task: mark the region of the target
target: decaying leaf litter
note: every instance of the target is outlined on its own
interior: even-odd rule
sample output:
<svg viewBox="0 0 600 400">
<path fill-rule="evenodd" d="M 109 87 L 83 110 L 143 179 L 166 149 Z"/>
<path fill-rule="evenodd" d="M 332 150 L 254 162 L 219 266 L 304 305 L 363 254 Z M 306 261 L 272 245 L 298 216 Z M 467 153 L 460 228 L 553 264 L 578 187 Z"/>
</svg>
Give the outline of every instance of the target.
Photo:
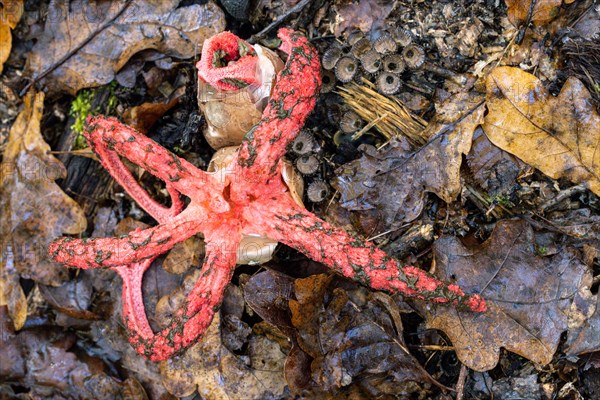
<svg viewBox="0 0 600 400">
<path fill-rule="evenodd" d="M 589 43 L 598 33 L 598 13 L 588 2 L 508 2 L 495 7 L 477 1 L 467 7 L 439 3 L 408 5 L 360 0 L 352 4 L 319 2 L 280 19 L 294 4 L 261 2 L 255 11 L 225 13 L 214 3 L 115 2 L 105 10 L 85 1 L 73 3 L 67 11 L 60 2 L 37 5 L 25 3 L 23 17 L 0 27 L 13 36 L 2 79 L 2 223 L 5 227 L 1 263 L 3 351 L 1 391 L 10 397 L 62 395 L 71 398 L 133 396 L 159 398 L 197 394 L 203 398 L 288 398 L 297 393 L 314 396 L 466 398 L 566 398 L 597 395 L 598 309 L 598 153 L 598 48 Z M 317 170 L 303 176 L 306 190 L 304 201 L 308 209 L 363 239 L 372 239 L 387 252 L 485 297 L 490 307 L 483 316 L 375 292 L 331 275 L 322 266 L 281 245 L 267 265 L 240 267 L 204 340 L 180 357 L 157 365 L 140 358 L 128 344 L 121 316 L 120 283 L 109 270 L 71 273 L 44 258 L 43 246 L 60 234 L 106 237 L 153 221 L 108 178 L 89 178 L 101 172 L 94 160 L 70 154 L 76 136 L 68 107 L 78 89 L 91 88 L 94 113 L 110 112 L 121 117 L 127 108 L 148 135 L 198 166 L 206 168 L 212 153 L 202 137 L 204 126 L 196 104 L 194 57 L 200 50 L 194 43 L 227 28 L 261 30 L 275 19 L 280 26 L 305 27 L 322 57 L 332 45 L 351 55 L 355 43 L 378 43 L 387 55 L 424 51 L 426 67 L 399 72 L 400 88 L 387 98 L 402 101 L 414 120 L 427 123 L 420 139 L 383 136 L 378 125 L 392 126 L 384 112 L 370 120 L 350 114 L 356 107 L 339 96 L 354 83 L 342 84 L 333 72 L 334 89 L 322 94 L 305 128 L 309 153 L 287 152 L 292 165 L 310 156 L 319 161 Z M 155 262 L 144 276 L 143 295 L 151 326 L 156 331 L 178 307 L 194 280 L 204 253 L 202 237 L 192 237 Z M 101 62 L 92 54 L 107 54 L 105 36 L 144 30 L 144 41 L 125 33 L 118 42 L 121 51 Z M 142 169 L 133 174 L 157 199 L 165 199 L 165 189 Z M 44 374 L 45 362 L 63 361 L 70 386 Z M 360 74 L 352 78 L 358 85 L 377 88 L 377 76 L 362 72 L 362 59 L 354 55 Z M 44 139 L 67 166 L 68 180 L 61 180 L 63 172 Z M 39 58 L 49 40 L 57 47 L 52 57 Z M 391 26 L 400 26 L 410 33 L 410 44 Z M 20 10 L 21 1 L 5 3 L 3 10 Z M 93 22 L 75 30 L 79 15 Z M 47 171 L 41 180 L 31 176 L 30 169 Z M 41 345 L 47 355 L 41 358 L 31 351 Z M 89 223 L 86 231 L 82 212 L 70 196 L 82 206 Z M 385 42 L 386 33 L 398 40 L 396 47 Z M 377 98 L 362 107 L 377 110 Z M 19 208 L 23 197 L 30 199 L 25 211 Z M 118 84 L 96 89 L 116 77 Z M 46 88 L 50 95 L 45 97 L 35 91 Z M 255 37 L 274 37 L 274 30 Z M 169 21 L 169 30 L 155 28 Z"/>
</svg>

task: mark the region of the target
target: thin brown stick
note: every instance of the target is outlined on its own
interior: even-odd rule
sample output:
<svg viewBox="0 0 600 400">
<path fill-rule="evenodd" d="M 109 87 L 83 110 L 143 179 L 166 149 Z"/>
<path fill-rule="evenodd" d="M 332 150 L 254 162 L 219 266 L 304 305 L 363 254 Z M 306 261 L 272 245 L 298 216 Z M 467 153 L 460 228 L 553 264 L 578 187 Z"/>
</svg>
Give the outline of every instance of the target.
<svg viewBox="0 0 600 400">
<path fill-rule="evenodd" d="M 468 368 L 463 364 L 461 364 L 461 367 L 458 379 L 456 386 L 456 400 L 462 400 L 464 397 L 464 391 L 466 379 L 468 372 Z"/>
</svg>

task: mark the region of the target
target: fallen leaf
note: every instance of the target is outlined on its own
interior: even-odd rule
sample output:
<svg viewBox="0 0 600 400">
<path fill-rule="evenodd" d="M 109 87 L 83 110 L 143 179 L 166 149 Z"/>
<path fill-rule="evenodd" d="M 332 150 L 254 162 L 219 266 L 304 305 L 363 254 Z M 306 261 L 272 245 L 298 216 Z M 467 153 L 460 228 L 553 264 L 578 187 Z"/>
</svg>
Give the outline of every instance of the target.
<svg viewBox="0 0 600 400">
<path fill-rule="evenodd" d="M 481 128 L 479 127 L 474 131 L 472 147 L 466 158 L 470 170 L 475 180 L 479 185 L 483 189 L 491 196 L 509 193 L 516 183 L 516 179 L 528 168 L 526 164 L 511 154 L 497 147 L 491 143 Z"/>
<path fill-rule="evenodd" d="M 594 313 L 584 323 L 581 329 L 575 329 L 569 332 L 569 336 L 566 344 L 567 346 L 565 353 L 569 355 L 577 355 L 599 351 L 600 351 L 600 296 L 596 296 L 597 300 Z"/>
<path fill-rule="evenodd" d="M 181 97 L 185 95 L 185 87 L 180 87 L 172 93 L 172 95 L 166 101 L 158 103 L 146 103 L 126 109 L 123 114 L 123 118 L 126 124 L 132 127 L 138 131 L 147 134 L 156 121 L 159 119 L 172 108 L 179 103 Z"/>
<path fill-rule="evenodd" d="M 352 384 L 368 388 L 373 397 L 394 394 L 401 390 L 402 384 L 409 381 L 420 382 L 425 381 L 439 385 L 421 366 L 408 350 L 404 342 L 402 325 L 399 308 L 390 297 L 382 293 L 367 293 L 363 287 L 353 291 L 331 285 L 332 276 L 324 275 L 314 275 L 309 277 L 295 280 L 295 300 L 289 300 L 293 326 L 298 330 L 298 341 L 302 350 L 312 357 L 311 369 L 312 379 L 324 390 L 330 393 Z M 394 388 L 392 394 L 387 391 L 391 383 Z"/>
<path fill-rule="evenodd" d="M 244 286 L 244 298 L 247 304 L 264 320 L 280 329 L 285 334 L 292 339 L 295 335 L 295 329 L 292 324 L 288 301 L 293 298 L 294 290 L 294 279 L 288 275 L 270 270 L 253 275 Z"/>
<path fill-rule="evenodd" d="M 558 97 L 553 97 L 535 76 L 513 67 L 500 67 L 493 70 L 487 77 L 487 103 L 488 113 L 482 126 L 487 136 L 495 145 L 519 158 L 554 179 L 565 178 L 576 183 L 585 183 L 594 194 L 600 195 L 600 153 L 597 146 L 600 141 L 600 117 L 593 107 L 590 94 L 581 82 L 575 78 L 568 78 Z"/>
<path fill-rule="evenodd" d="M 200 341 L 187 350 L 183 354 L 160 363 L 160 370 L 165 388 L 175 396 L 183 397 L 191 395 L 197 390 L 201 397 L 206 400 L 227 398 L 238 399 L 252 399 L 279 398 L 283 393 L 286 386 L 283 373 L 285 355 L 277 343 L 263 336 L 249 335 L 247 342 L 247 350 L 243 357 L 236 355 L 224 345 L 221 325 L 222 317 L 221 313 L 216 313 L 213 321 Z M 157 313 L 164 315 L 172 314 L 181 304 L 199 277 L 201 270 L 196 270 L 185 278 L 182 287 L 171 294 L 162 298 L 157 306 Z M 245 335 L 246 329 L 240 324 L 238 338 Z M 224 336 L 227 341 L 234 339 L 230 331 Z M 226 317 L 225 324 L 237 321 Z M 168 322 L 168 319 L 159 317 L 159 321 Z M 235 291 L 227 291 L 231 294 L 235 295 Z"/>
<path fill-rule="evenodd" d="M 509 21 L 516 27 L 521 27 L 528 19 L 531 7 L 533 1 L 535 1 L 534 7 L 531 13 L 531 21 L 534 25 L 539 26 L 545 25 L 558 16 L 562 2 L 562 0 L 505 0 L 508 9 L 507 12 Z"/>
<path fill-rule="evenodd" d="M 23 0 L 3 0 L 0 4 L 0 74 L 2 73 L 4 64 L 9 57 L 12 45 L 12 39 L 11 30 L 15 28 L 23 13 Z"/>
<path fill-rule="evenodd" d="M 380 152 L 371 146 L 363 146 L 364 154 L 360 159 L 344 165 L 338 170 L 335 185 L 341 196 L 340 205 L 346 209 L 356 211 L 376 210 L 383 222 L 383 231 L 398 229 L 401 225 L 418 217 L 424 206 L 425 192 L 433 192 L 448 203 L 454 201 L 461 191 L 460 170 L 463 155 L 470 151 L 473 131 L 483 120 L 484 109 L 482 99 L 478 96 L 465 93 L 460 93 L 453 96 L 441 105 L 435 121 L 428 125 L 423 135 L 431 138 L 428 143 L 414 153 L 400 142 L 393 142 L 390 149 Z"/>
<path fill-rule="evenodd" d="M 47 258 L 46 249 L 51 240 L 64 234 L 78 234 L 86 229 L 86 218 L 77 203 L 65 194 L 53 180 L 65 177 L 65 168 L 56 158 L 49 154 L 51 148 L 44 141 L 40 131 L 40 119 L 42 115 L 44 94 L 29 92 L 24 99 L 24 108 L 11 127 L 9 141 L 5 150 L 1 166 L 0 183 L 0 208 L 2 215 L 0 222 L 0 268 L 2 272 L 0 276 L 0 304 L 7 304 L 17 330 L 24 324 L 27 309 L 24 295 L 18 281 L 20 277 L 34 280 L 47 285 L 58 286 L 66 279 L 68 272 Z"/>
<path fill-rule="evenodd" d="M 124 390 L 124 384 L 109 376 L 94 366 L 100 364 L 97 359 L 95 364 L 90 357 L 79 359 L 76 353 L 68 351 L 75 341 L 75 334 L 67 333 L 61 328 L 49 328 L 24 330 L 16 334 L 10 327 L 10 322 L 4 307 L 0 307 L 0 346 L 2 350 L 0 354 L 0 380 L 5 384 L 10 384 L 22 390 L 26 387 L 28 398 L 66 398 L 70 399 L 91 398 L 102 400 L 116 399 Z M 127 384 L 127 389 L 138 398 L 144 398 L 145 392 L 141 386 L 131 387 Z"/>
<path fill-rule="evenodd" d="M 28 62 L 27 73 L 35 80 L 41 80 L 51 92 L 66 91 L 74 96 L 82 88 L 99 86 L 109 83 L 132 56 L 143 50 L 152 49 L 177 58 L 189 58 L 199 53 L 205 39 L 225 30 L 225 20 L 223 12 L 212 1 L 202 5 L 198 4 L 177 8 L 180 2 L 176 0 L 162 0 L 118 2 L 94 2 L 81 0 L 74 2 L 51 1 L 44 32 L 32 50 Z"/>
<path fill-rule="evenodd" d="M 43 285 L 39 285 L 40 291 L 45 300 L 56 310 L 73 318 L 88 320 L 98 320 L 99 316 L 93 312 L 88 310 L 92 301 L 92 286 L 90 274 L 86 271 L 81 271 L 78 275 L 76 279 L 71 280 L 59 287 L 52 287 Z"/>
<path fill-rule="evenodd" d="M 197 391 L 204 400 L 229 398 L 240 399 L 252 399 L 279 398 L 283 393 L 286 385 L 283 375 L 283 367 L 285 356 L 276 343 L 264 337 L 256 336 L 251 336 L 248 348 L 248 357 L 240 358 L 222 345 L 220 327 L 221 319 L 218 312 L 200 342 L 190 348 L 181 356 L 160 363 L 160 367 L 164 385 L 172 394 L 181 397 L 189 396 Z"/>
<path fill-rule="evenodd" d="M 462 363 L 474 370 L 485 371 L 494 368 L 498 362 L 501 348 L 511 351 L 539 364 L 548 364 L 556 351 L 562 332 L 566 331 L 572 321 L 568 315 L 575 298 L 587 296 L 591 282 L 591 274 L 587 266 L 578 260 L 577 255 L 572 249 L 565 249 L 552 257 L 543 257 L 536 254 L 534 231 L 528 223 L 522 220 L 504 220 L 497 224 L 490 238 L 481 245 L 467 247 L 454 237 L 444 237 L 435 242 L 434 249 L 437 276 L 444 279 L 453 280 L 468 293 L 480 293 L 486 300 L 488 311 L 478 314 L 460 311 L 448 306 L 431 307 L 425 311 L 427 327 L 444 331 L 451 340 Z"/>
<path fill-rule="evenodd" d="M 369 31 L 384 27 L 384 22 L 387 17 L 394 8 L 393 3 L 382 2 L 375 0 L 360 0 L 355 2 L 336 2 L 334 6 L 336 15 L 335 24 L 332 29 L 334 34 L 339 37 L 345 32 L 355 29 L 359 29 L 364 32 L 369 32 Z"/>
</svg>

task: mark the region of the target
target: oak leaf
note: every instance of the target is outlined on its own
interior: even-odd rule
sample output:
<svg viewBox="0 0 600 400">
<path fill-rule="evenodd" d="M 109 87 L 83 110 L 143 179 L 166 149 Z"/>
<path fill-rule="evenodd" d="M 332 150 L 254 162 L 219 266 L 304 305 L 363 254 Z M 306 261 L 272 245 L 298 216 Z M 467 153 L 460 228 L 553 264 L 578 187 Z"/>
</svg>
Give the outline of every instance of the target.
<svg viewBox="0 0 600 400">
<path fill-rule="evenodd" d="M 337 181 L 333 183 L 341 195 L 340 206 L 353 211 L 362 211 L 375 210 L 384 224 L 383 230 L 396 229 L 404 223 L 415 220 L 424 208 L 425 192 L 432 192 L 447 202 L 453 202 L 461 191 L 460 170 L 463 155 L 469 153 L 474 129 L 483 121 L 484 106 L 480 96 L 460 92 L 442 104 L 436 119 L 429 124 L 422 135 L 430 138 L 429 142 L 415 152 L 400 142 L 384 151 L 379 152 L 372 146 L 364 146 L 364 155 L 359 159 L 344 165 L 338 171 Z"/>
<path fill-rule="evenodd" d="M 23 13 L 23 0 L 5 0 L 0 5 L 0 75 L 2 72 L 4 64 L 9 57 L 12 45 L 12 39 L 11 30 L 15 28 Z"/>
<path fill-rule="evenodd" d="M 500 67 L 493 70 L 487 77 L 487 103 L 488 113 L 482 126 L 486 134 L 492 143 L 519 158 L 554 179 L 565 178 L 576 183 L 585 183 L 594 194 L 600 195 L 600 117 L 594 108 L 590 94 L 579 80 L 572 77 L 567 80 L 558 96 L 553 97 L 536 77 L 517 68 L 507 67 Z"/>
<path fill-rule="evenodd" d="M 0 305 L 7 304 L 16 329 L 20 329 L 25 321 L 27 308 L 24 294 L 19 284 L 20 277 L 34 280 L 48 285 L 59 286 L 66 278 L 68 273 L 46 257 L 46 247 L 51 240 L 63 234 L 79 234 L 86 228 L 85 215 L 75 201 L 62 192 L 54 180 L 65 177 L 66 171 L 64 166 L 50 154 L 50 147 L 45 143 L 40 131 L 40 119 L 42 115 L 44 94 L 29 92 L 24 99 L 24 109 L 18 116 L 11 128 L 8 142 L 2 161 L 0 179 L 0 208 L 2 215 L 0 226 Z"/>
<path fill-rule="evenodd" d="M 202 5 L 198 4 L 178 8 L 179 0 L 158 0 L 144 1 L 135 0 L 127 2 L 99 2 L 77 1 L 73 2 L 51 1 L 43 35 L 33 48 L 28 61 L 28 72 L 37 80 L 41 79 L 51 92 L 66 91 L 73 95 L 81 88 L 101 86 L 108 83 L 133 55 L 144 50 L 155 50 L 176 58 L 189 58 L 198 53 L 204 40 L 225 29 L 225 20 L 223 12 L 212 1 Z"/>
<path fill-rule="evenodd" d="M 530 13 L 531 11 L 531 21 L 534 25 L 539 26 L 544 25 L 548 23 L 558 16 L 562 2 L 562 0 L 505 0 L 508 8 L 507 12 L 509 21 L 515 26 L 519 27 L 527 22 Z M 531 9 L 532 1 L 536 1 L 532 11 Z"/>
<path fill-rule="evenodd" d="M 461 361 L 468 367 L 478 371 L 484 371 L 494 368 L 498 362 L 501 348 L 514 352 L 539 364 L 546 364 L 551 361 L 556 350 L 562 333 L 568 329 L 576 318 L 569 315 L 574 300 L 589 299 L 589 287 L 591 283 L 591 274 L 587 266 L 579 261 L 575 252 L 567 249 L 549 257 L 541 257 L 536 249 L 533 228 L 524 220 L 506 220 L 498 223 L 489 239 L 482 244 L 474 247 L 465 246 L 455 237 L 444 237 L 435 242 L 434 249 L 437 276 L 453 280 L 469 293 L 479 293 L 487 299 L 488 311 L 478 314 L 460 311 L 452 307 L 440 306 L 426 310 L 427 327 L 442 330 L 449 336 Z"/>
<path fill-rule="evenodd" d="M 197 391 L 203 399 L 252 399 L 279 398 L 283 395 L 286 385 L 283 373 L 285 355 L 278 344 L 264 336 L 250 335 L 245 357 L 238 356 L 225 346 L 221 325 L 221 321 L 228 322 L 220 313 L 216 313 L 211 324 L 200 341 L 191 347 L 183 354 L 160 363 L 160 371 L 164 385 L 169 392 L 180 397 L 191 395 Z M 194 284 L 200 277 L 200 271 L 196 270 L 185 278 L 183 286 L 171 294 L 162 298 L 157 306 L 157 315 L 160 322 L 169 319 L 159 317 L 167 307 L 175 311 L 185 299 L 185 293 L 191 291 Z"/>
</svg>

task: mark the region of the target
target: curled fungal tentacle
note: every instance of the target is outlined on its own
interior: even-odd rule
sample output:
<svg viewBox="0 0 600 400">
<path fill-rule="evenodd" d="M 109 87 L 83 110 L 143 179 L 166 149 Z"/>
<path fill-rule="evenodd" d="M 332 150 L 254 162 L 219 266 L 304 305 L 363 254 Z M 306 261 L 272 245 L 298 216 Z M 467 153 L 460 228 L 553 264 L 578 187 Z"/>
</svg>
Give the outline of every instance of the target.
<svg viewBox="0 0 600 400">
<path fill-rule="evenodd" d="M 198 75 L 201 79 L 220 90 L 229 91 L 236 90 L 240 88 L 258 83 L 256 76 L 257 55 L 251 45 L 236 36 L 230 32 L 223 32 L 205 41 L 203 46 L 201 59 L 196 65 L 198 69 Z"/>
</svg>

